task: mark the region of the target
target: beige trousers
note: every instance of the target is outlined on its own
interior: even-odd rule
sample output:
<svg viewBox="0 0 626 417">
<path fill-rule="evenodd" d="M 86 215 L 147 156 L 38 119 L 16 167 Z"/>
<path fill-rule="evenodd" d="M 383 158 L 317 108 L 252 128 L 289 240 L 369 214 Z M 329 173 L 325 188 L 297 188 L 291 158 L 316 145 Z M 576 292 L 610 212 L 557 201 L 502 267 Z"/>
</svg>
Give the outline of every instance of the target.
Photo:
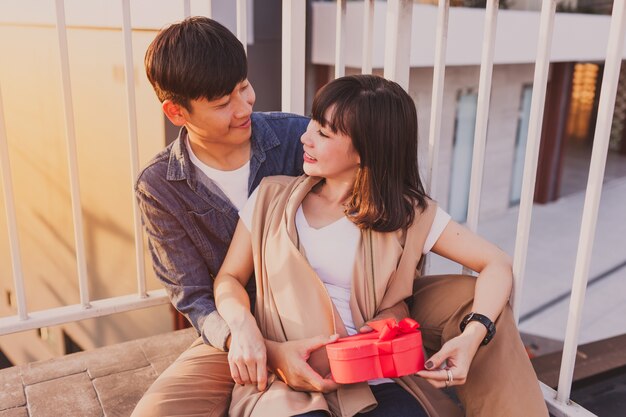
<svg viewBox="0 0 626 417">
<path fill-rule="evenodd" d="M 464 406 L 467 417 L 547 417 L 548 413 L 538 383 L 514 322 L 511 310 L 507 307 L 496 322 L 497 332 L 495 338 L 486 346 L 481 346 L 473 360 L 465 385 L 457 387 L 457 394 Z M 156 380 L 139 402 L 133 413 L 132 417 L 179 416 L 199 416 L 222 417 L 226 415 L 233 385 L 227 361 L 227 354 L 204 344 L 200 337 Z M 475 277 L 455 275 L 421 277 L 416 283 L 411 316 L 421 324 L 425 349 L 431 353 L 437 351 L 443 343 L 459 334 L 459 323 L 471 309 L 475 283 Z"/>
</svg>

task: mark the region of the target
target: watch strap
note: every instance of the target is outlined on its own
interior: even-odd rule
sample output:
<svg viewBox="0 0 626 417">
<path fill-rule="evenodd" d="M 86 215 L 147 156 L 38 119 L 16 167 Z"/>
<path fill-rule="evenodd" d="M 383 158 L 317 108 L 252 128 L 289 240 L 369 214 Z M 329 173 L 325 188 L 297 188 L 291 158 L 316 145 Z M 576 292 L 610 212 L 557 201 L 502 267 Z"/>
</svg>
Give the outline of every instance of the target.
<svg viewBox="0 0 626 417">
<path fill-rule="evenodd" d="M 484 345 L 488 344 L 494 336 L 496 332 L 496 328 L 494 323 L 486 316 L 475 312 L 472 312 L 465 316 L 460 324 L 460 328 L 461 332 L 463 332 L 468 323 L 472 321 L 476 321 L 484 325 L 487 330 L 487 333 L 481 344 Z"/>
</svg>

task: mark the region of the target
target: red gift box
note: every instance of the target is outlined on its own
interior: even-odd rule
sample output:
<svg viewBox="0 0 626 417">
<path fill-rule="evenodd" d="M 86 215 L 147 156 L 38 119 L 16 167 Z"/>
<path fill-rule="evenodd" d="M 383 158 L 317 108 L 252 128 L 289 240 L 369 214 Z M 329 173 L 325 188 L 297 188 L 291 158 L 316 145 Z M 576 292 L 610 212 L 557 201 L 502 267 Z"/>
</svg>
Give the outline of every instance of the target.
<svg viewBox="0 0 626 417">
<path fill-rule="evenodd" d="M 375 331 L 339 339 L 335 342 L 326 346 L 331 372 L 334 380 L 339 383 L 352 383 L 381 378 L 392 378 L 416 373 L 424 368 L 424 356 L 422 348 L 422 338 L 418 323 L 412 319 L 406 318 L 397 323 L 394 319 L 387 319 L 368 323 Z"/>
</svg>

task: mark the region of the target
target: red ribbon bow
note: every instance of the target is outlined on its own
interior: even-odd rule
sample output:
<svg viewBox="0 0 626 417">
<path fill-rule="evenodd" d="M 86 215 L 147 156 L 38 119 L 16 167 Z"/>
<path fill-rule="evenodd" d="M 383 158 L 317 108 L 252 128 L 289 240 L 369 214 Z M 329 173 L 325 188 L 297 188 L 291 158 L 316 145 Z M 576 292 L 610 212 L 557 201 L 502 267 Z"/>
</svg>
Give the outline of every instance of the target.
<svg viewBox="0 0 626 417">
<path fill-rule="evenodd" d="M 411 318 L 405 318 L 399 322 L 397 322 L 393 319 L 378 320 L 367 324 L 379 333 L 378 341 L 387 341 L 392 340 L 399 334 L 403 334 L 412 333 L 419 330 L 420 324 Z"/>
</svg>

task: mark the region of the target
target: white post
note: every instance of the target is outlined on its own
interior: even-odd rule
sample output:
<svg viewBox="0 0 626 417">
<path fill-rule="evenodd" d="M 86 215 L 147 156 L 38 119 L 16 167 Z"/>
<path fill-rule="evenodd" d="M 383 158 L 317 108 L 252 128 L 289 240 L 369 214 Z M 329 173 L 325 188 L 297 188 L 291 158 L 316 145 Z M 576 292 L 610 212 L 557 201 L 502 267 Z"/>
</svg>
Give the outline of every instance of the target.
<svg viewBox="0 0 626 417">
<path fill-rule="evenodd" d="M 345 75 L 345 61 L 344 57 L 345 53 L 345 48 L 346 4 L 346 0 L 337 0 L 336 13 L 336 25 L 335 48 L 335 79 Z"/>
<path fill-rule="evenodd" d="M 531 219 L 539 151 L 550 62 L 550 54 L 552 42 L 555 13 L 557 0 L 547 0 L 543 2 L 541 14 L 537 55 L 535 68 L 526 149 L 522 187 L 513 264 L 514 285 L 511 301 L 516 322 L 519 320 L 522 290 L 525 271 L 527 254 L 530 231 Z"/>
<path fill-rule="evenodd" d="M 374 21 L 374 14 L 375 0 L 365 0 L 363 7 L 363 33 L 362 70 L 362 74 L 372 74 L 372 63 L 373 43 Z"/>
<path fill-rule="evenodd" d="M 183 11 L 184 17 L 185 19 L 190 17 L 191 15 L 191 13 L 190 0 L 183 0 Z"/>
<path fill-rule="evenodd" d="M 557 401 L 565 404 L 568 400 L 570 395 L 578 342 L 579 332 L 592 252 L 607 155 L 611 128 L 623 51 L 624 37 L 626 26 L 626 3 L 622 0 L 614 2 L 607 49 L 607 57 L 605 63 L 598 109 L 598 114 L 596 126 L 582 218 L 580 236 L 576 260 L 564 347 L 560 371 L 557 395 Z"/>
<path fill-rule="evenodd" d="M 212 0 L 208 0 L 208 6 L 207 17 L 212 18 Z"/>
<path fill-rule="evenodd" d="M 477 103 L 477 113 L 474 140 L 467 219 L 466 224 L 471 231 L 477 231 L 484 165 L 489 108 L 492 79 L 493 61 L 498 8 L 499 0 L 488 0 L 486 10 L 484 28 L 483 43 L 479 81 L 479 87 Z M 470 269 L 463 267 L 463 274 L 471 274 Z"/>
<path fill-rule="evenodd" d="M 26 320 L 28 316 L 25 296 L 24 281 L 21 259 L 20 248 L 13 189 L 9 155 L 8 142 L 4 117 L 4 113 L 1 88 L 0 91 L 0 176 L 2 180 L 4 195 L 7 224 L 8 228 L 10 252 L 18 314 L 20 320 Z"/>
<path fill-rule="evenodd" d="M 433 72 L 433 83 L 429 132 L 429 157 L 426 189 L 431 197 L 436 198 L 436 188 L 437 166 L 440 141 L 441 119 L 443 104 L 443 95 L 446 65 L 445 64 L 446 54 L 449 10 L 450 0 L 439 0 L 437 24 L 435 58 Z"/>
<path fill-rule="evenodd" d="M 136 102 L 134 83 L 134 70 L 132 44 L 132 32 L 130 12 L 130 0 L 122 0 L 122 6 L 124 50 L 126 88 L 128 109 L 129 125 L 130 156 L 131 170 L 131 190 L 134 190 L 134 186 L 139 170 L 139 159 L 137 125 Z M 143 298 L 146 297 L 146 285 L 144 255 L 144 246 L 140 216 L 137 200 L 133 197 L 132 202 L 133 208 L 136 264 L 138 285 L 138 295 Z"/>
<path fill-rule="evenodd" d="M 243 45 L 244 49 L 247 54 L 247 0 L 237 0 L 236 3 L 237 34 L 237 37 Z"/>
<path fill-rule="evenodd" d="M 384 69 L 384 77 L 396 82 L 408 91 L 410 68 L 410 52 L 413 4 L 413 0 L 388 0 L 387 5 L 386 27 Z"/>
<path fill-rule="evenodd" d="M 283 112 L 290 112 L 298 114 L 304 114 L 305 100 L 305 60 L 306 38 L 306 0 L 283 0 L 282 17 L 282 62 L 281 107 Z"/>
<path fill-rule="evenodd" d="M 57 31 L 60 55 L 65 121 L 67 140 L 71 196 L 78 274 L 81 305 L 85 308 L 90 308 L 88 280 L 85 254 L 79 180 L 74 119 L 69 64 L 67 36 L 64 7 L 64 0 L 56 0 Z"/>
</svg>

